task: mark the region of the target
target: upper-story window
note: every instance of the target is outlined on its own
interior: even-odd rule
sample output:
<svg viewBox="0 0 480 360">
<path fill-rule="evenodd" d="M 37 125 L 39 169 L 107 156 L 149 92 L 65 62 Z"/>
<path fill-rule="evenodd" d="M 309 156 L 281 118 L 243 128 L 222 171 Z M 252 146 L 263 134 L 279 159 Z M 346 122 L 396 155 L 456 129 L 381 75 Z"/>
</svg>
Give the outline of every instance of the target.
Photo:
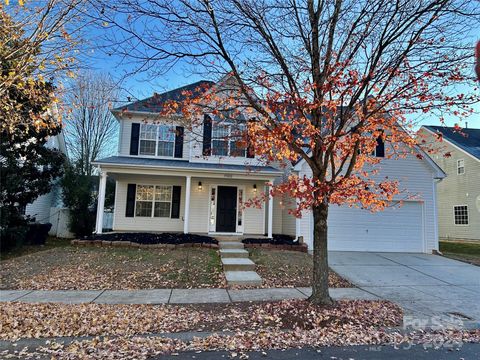
<svg viewBox="0 0 480 360">
<path fill-rule="evenodd" d="M 212 140 L 211 147 L 212 155 L 217 156 L 246 157 L 246 150 L 245 146 L 239 144 L 242 137 L 242 133 L 245 129 L 244 125 L 233 124 L 213 123 L 212 132 Z"/>
<path fill-rule="evenodd" d="M 385 157 L 385 143 L 382 138 L 383 137 L 379 136 L 376 141 L 377 143 L 374 152 L 374 156 L 377 157 Z"/>
<path fill-rule="evenodd" d="M 460 159 L 458 160 L 457 161 L 457 174 L 460 175 L 465 173 L 465 166 L 464 159 Z"/>
<path fill-rule="evenodd" d="M 175 135 L 175 130 L 173 126 L 167 125 L 145 124 L 141 124 L 140 128 L 139 145 L 139 154 L 144 155 L 174 157 Z"/>
</svg>

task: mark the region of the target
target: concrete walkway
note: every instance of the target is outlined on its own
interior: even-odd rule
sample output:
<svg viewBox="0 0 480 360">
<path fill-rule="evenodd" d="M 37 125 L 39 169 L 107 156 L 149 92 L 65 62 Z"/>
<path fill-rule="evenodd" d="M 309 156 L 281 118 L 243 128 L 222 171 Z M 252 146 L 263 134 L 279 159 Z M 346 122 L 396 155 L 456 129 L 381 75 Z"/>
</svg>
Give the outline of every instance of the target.
<svg viewBox="0 0 480 360">
<path fill-rule="evenodd" d="M 403 322 L 407 325 L 433 325 L 437 322 L 449 322 L 459 325 L 472 325 L 480 328 L 480 267 L 436 255 L 399 253 L 330 252 L 329 257 L 330 267 L 341 276 L 347 279 L 364 291 L 380 298 L 392 301 L 400 305 L 404 309 L 405 317 Z"/>
<path fill-rule="evenodd" d="M 86 303 L 107 304 L 187 304 L 243 302 L 254 301 L 271 301 L 287 299 L 306 299 L 311 292 L 311 288 L 268 288 L 266 289 L 244 289 L 240 290 L 226 289 L 163 289 L 141 290 L 88 290 L 84 291 L 66 290 L 55 291 L 41 290 L 0 290 L 0 301 L 5 302 L 17 301 L 22 302 L 38 302 L 45 303 L 50 302 L 72 304 Z M 337 288 L 329 290 L 331 295 L 334 299 L 378 299 L 377 297 L 363 290 L 355 288 Z"/>
</svg>

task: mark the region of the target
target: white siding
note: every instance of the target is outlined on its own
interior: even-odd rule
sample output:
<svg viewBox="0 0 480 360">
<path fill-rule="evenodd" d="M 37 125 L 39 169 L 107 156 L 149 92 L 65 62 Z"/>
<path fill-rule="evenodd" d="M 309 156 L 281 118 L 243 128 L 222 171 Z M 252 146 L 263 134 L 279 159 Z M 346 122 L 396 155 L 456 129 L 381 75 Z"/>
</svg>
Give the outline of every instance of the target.
<svg viewBox="0 0 480 360">
<path fill-rule="evenodd" d="M 52 192 L 39 196 L 34 202 L 27 205 L 26 207 L 25 214 L 29 216 L 35 217 L 36 222 L 45 223 L 50 222 L 50 209 L 54 203 L 54 195 L 53 190 Z"/>
<path fill-rule="evenodd" d="M 397 196 L 398 201 L 404 198 L 408 195 L 415 195 L 415 200 L 424 202 L 424 218 L 425 222 L 424 229 L 424 233 L 426 245 L 426 252 L 429 253 L 433 250 L 438 248 L 438 240 L 435 236 L 434 188 L 433 172 L 426 162 L 411 155 L 404 159 L 384 159 L 378 167 L 379 173 L 372 178 L 382 180 L 386 175 L 391 180 L 396 179 L 399 181 L 401 190 L 406 190 L 406 193 Z M 310 221 L 311 213 L 301 219 L 301 227 L 305 242 L 309 244 L 310 250 L 313 243 L 310 227 Z M 348 220 L 348 211 L 346 208 L 344 213 L 335 211 L 331 213 L 331 217 L 329 221 L 337 221 L 332 216 L 337 216 Z M 301 169 L 300 176 L 306 175 L 311 177 L 311 171 L 305 163 Z"/>
<path fill-rule="evenodd" d="M 284 203 L 282 213 L 282 234 L 294 236 L 296 236 L 296 217 L 289 213 L 289 209 L 295 209 L 296 206 L 294 201 L 289 200 Z"/>
<path fill-rule="evenodd" d="M 183 231 L 184 201 L 185 199 L 185 178 L 150 176 L 121 175 L 117 177 L 117 198 L 115 202 L 114 217 L 114 230 L 143 231 L 174 232 L 178 232 Z M 182 186 L 181 196 L 180 215 L 180 219 L 162 218 L 136 217 L 125 217 L 126 206 L 127 187 L 129 183 L 151 185 L 178 185 Z"/>
</svg>

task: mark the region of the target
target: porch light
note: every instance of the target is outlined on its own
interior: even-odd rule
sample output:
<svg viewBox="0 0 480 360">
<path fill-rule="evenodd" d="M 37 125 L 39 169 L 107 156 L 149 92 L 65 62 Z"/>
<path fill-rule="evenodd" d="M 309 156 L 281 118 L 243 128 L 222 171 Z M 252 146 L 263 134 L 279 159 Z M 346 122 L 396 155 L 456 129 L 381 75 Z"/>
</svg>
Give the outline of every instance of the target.
<svg viewBox="0 0 480 360">
<path fill-rule="evenodd" d="M 198 183 L 198 189 L 201 190 L 202 190 L 202 183 L 200 180 Z"/>
<path fill-rule="evenodd" d="M 255 184 L 254 183 L 253 188 L 253 189 L 256 194 L 257 190 L 257 185 Z"/>
</svg>

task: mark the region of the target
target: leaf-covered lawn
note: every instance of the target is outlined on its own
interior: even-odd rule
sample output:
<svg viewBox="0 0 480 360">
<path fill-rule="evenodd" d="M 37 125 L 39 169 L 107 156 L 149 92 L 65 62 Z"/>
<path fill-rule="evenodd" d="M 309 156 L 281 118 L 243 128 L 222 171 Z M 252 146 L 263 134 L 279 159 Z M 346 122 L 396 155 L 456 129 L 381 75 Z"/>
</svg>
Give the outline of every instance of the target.
<svg viewBox="0 0 480 360">
<path fill-rule="evenodd" d="M 401 308 L 389 301 L 340 301 L 331 306 L 326 307 L 316 306 L 304 300 L 286 300 L 275 302 L 203 305 L 180 306 L 176 305 L 115 305 L 93 304 L 15 303 L 2 303 L 0 308 L 1 340 L 13 340 L 21 338 L 34 338 L 76 336 L 129 336 L 143 334 L 189 331 L 234 331 L 267 330 L 326 330 L 337 331 L 342 328 L 346 335 L 354 330 L 397 326 L 401 324 L 403 314 Z"/>
<path fill-rule="evenodd" d="M 190 288 L 223 287 L 225 282 L 218 254 L 216 250 L 200 248 L 155 249 L 84 247 L 67 246 L 49 249 L 2 261 L 0 271 L 0 288 L 7 289 L 44 289 L 48 290 L 71 289 L 81 290 L 106 289 L 139 289 L 162 288 Z"/>
<path fill-rule="evenodd" d="M 464 242 L 444 242 L 440 241 L 440 251 L 447 257 L 458 260 L 467 262 L 476 265 L 480 266 L 480 243 Z"/>
<path fill-rule="evenodd" d="M 275 250 L 250 249 L 250 257 L 257 265 L 256 270 L 262 278 L 264 282 L 263 287 L 307 287 L 311 286 L 313 263 L 311 255 L 305 253 L 293 251 Z M 335 288 L 352 287 L 354 286 L 331 270 L 329 271 L 329 287 Z"/>
</svg>

